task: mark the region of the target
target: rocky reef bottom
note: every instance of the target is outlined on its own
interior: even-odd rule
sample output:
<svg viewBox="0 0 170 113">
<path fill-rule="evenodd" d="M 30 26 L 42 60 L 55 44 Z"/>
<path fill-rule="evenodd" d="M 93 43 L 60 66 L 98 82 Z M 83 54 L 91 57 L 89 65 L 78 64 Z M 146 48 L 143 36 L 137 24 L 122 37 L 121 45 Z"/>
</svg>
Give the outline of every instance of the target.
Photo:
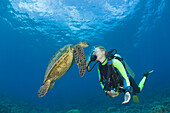
<svg viewBox="0 0 170 113">
<path fill-rule="evenodd" d="M 65 107 L 64 105 L 61 109 L 57 108 L 58 109 L 52 109 L 47 106 L 43 107 L 38 107 L 25 101 L 21 100 L 12 99 L 4 95 L 1 95 L 0 98 L 0 113 L 169 113 L 170 111 L 170 89 L 168 89 L 164 91 L 159 91 L 153 95 L 150 94 L 150 95 L 145 94 L 140 97 L 140 100 L 143 100 L 139 103 L 135 103 L 132 101 L 126 105 L 116 104 L 117 100 L 116 102 L 112 100 L 110 100 L 111 102 L 107 104 L 108 103 L 102 103 L 102 105 L 94 100 L 88 100 L 86 103 L 86 107 L 85 105 L 77 104 L 77 106 L 71 107 L 72 105 L 71 103 L 69 108 L 69 106 Z"/>
</svg>

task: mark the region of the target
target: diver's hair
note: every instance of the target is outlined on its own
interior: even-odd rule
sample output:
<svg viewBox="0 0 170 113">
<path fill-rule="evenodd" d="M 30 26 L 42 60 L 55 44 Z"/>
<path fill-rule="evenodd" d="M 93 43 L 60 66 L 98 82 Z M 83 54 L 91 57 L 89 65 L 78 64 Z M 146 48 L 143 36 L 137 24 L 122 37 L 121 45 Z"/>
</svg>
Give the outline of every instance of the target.
<svg viewBox="0 0 170 113">
<path fill-rule="evenodd" d="M 109 55 L 108 54 L 108 53 L 104 47 L 102 46 L 95 46 L 95 48 L 99 48 L 101 51 L 105 51 L 105 56 Z"/>
</svg>

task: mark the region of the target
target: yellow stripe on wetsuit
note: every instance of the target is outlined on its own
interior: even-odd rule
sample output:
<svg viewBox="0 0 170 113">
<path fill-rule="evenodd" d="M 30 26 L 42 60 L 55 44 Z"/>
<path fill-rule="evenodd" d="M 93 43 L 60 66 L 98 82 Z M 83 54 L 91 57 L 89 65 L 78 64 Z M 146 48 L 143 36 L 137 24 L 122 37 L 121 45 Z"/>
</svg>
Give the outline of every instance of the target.
<svg viewBox="0 0 170 113">
<path fill-rule="evenodd" d="M 123 79 L 124 84 L 124 88 L 128 87 L 129 85 L 130 87 L 130 82 L 126 71 L 122 63 L 117 59 L 113 59 L 112 64 L 113 62 L 114 67 L 118 69 L 118 70 L 122 76 L 124 80 Z"/>
</svg>

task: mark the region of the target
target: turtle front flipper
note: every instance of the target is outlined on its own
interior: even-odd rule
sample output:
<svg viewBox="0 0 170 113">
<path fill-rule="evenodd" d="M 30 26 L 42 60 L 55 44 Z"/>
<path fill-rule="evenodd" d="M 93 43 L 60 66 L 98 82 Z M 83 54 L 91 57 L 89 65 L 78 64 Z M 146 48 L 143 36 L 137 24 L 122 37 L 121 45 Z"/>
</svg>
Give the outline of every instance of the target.
<svg viewBox="0 0 170 113">
<path fill-rule="evenodd" d="M 47 91 L 49 88 L 51 81 L 52 80 L 47 80 L 40 88 L 38 92 L 38 96 L 41 97 L 43 97 L 47 92 Z"/>
<path fill-rule="evenodd" d="M 74 45 L 74 50 L 73 51 L 74 57 L 79 68 L 79 73 L 82 78 L 85 73 L 86 65 L 86 61 L 85 54 L 83 49 L 80 45 L 76 45 L 75 47 Z"/>
</svg>

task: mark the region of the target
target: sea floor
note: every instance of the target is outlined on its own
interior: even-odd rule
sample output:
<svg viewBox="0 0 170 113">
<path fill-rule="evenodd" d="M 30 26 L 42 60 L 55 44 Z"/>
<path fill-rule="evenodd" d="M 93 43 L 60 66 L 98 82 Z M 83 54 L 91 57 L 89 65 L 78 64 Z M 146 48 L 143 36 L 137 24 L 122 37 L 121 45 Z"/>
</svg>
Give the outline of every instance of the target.
<svg viewBox="0 0 170 113">
<path fill-rule="evenodd" d="M 83 105 L 71 107 L 72 105 L 65 107 L 57 107 L 57 105 L 56 104 L 57 109 L 53 108 L 52 109 L 46 106 L 47 107 L 39 107 L 29 103 L 29 102 L 17 99 L 16 99 L 3 95 L 0 96 L 0 113 L 166 113 L 170 112 L 170 89 L 166 89 L 166 90 L 154 92 L 153 96 L 150 92 L 147 96 L 147 94 L 143 94 L 139 99 L 143 101 L 139 103 L 135 103 L 132 101 L 128 104 L 127 105 L 123 105 L 119 104 L 120 105 L 115 105 L 115 104 L 117 101 L 113 104 L 107 103 L 109 104 L 103 103 L 102 105 L 95 102 L 95 98 L 93 101 L 88 100 L 86 103 L 86 105 Z"/>
</svg>

